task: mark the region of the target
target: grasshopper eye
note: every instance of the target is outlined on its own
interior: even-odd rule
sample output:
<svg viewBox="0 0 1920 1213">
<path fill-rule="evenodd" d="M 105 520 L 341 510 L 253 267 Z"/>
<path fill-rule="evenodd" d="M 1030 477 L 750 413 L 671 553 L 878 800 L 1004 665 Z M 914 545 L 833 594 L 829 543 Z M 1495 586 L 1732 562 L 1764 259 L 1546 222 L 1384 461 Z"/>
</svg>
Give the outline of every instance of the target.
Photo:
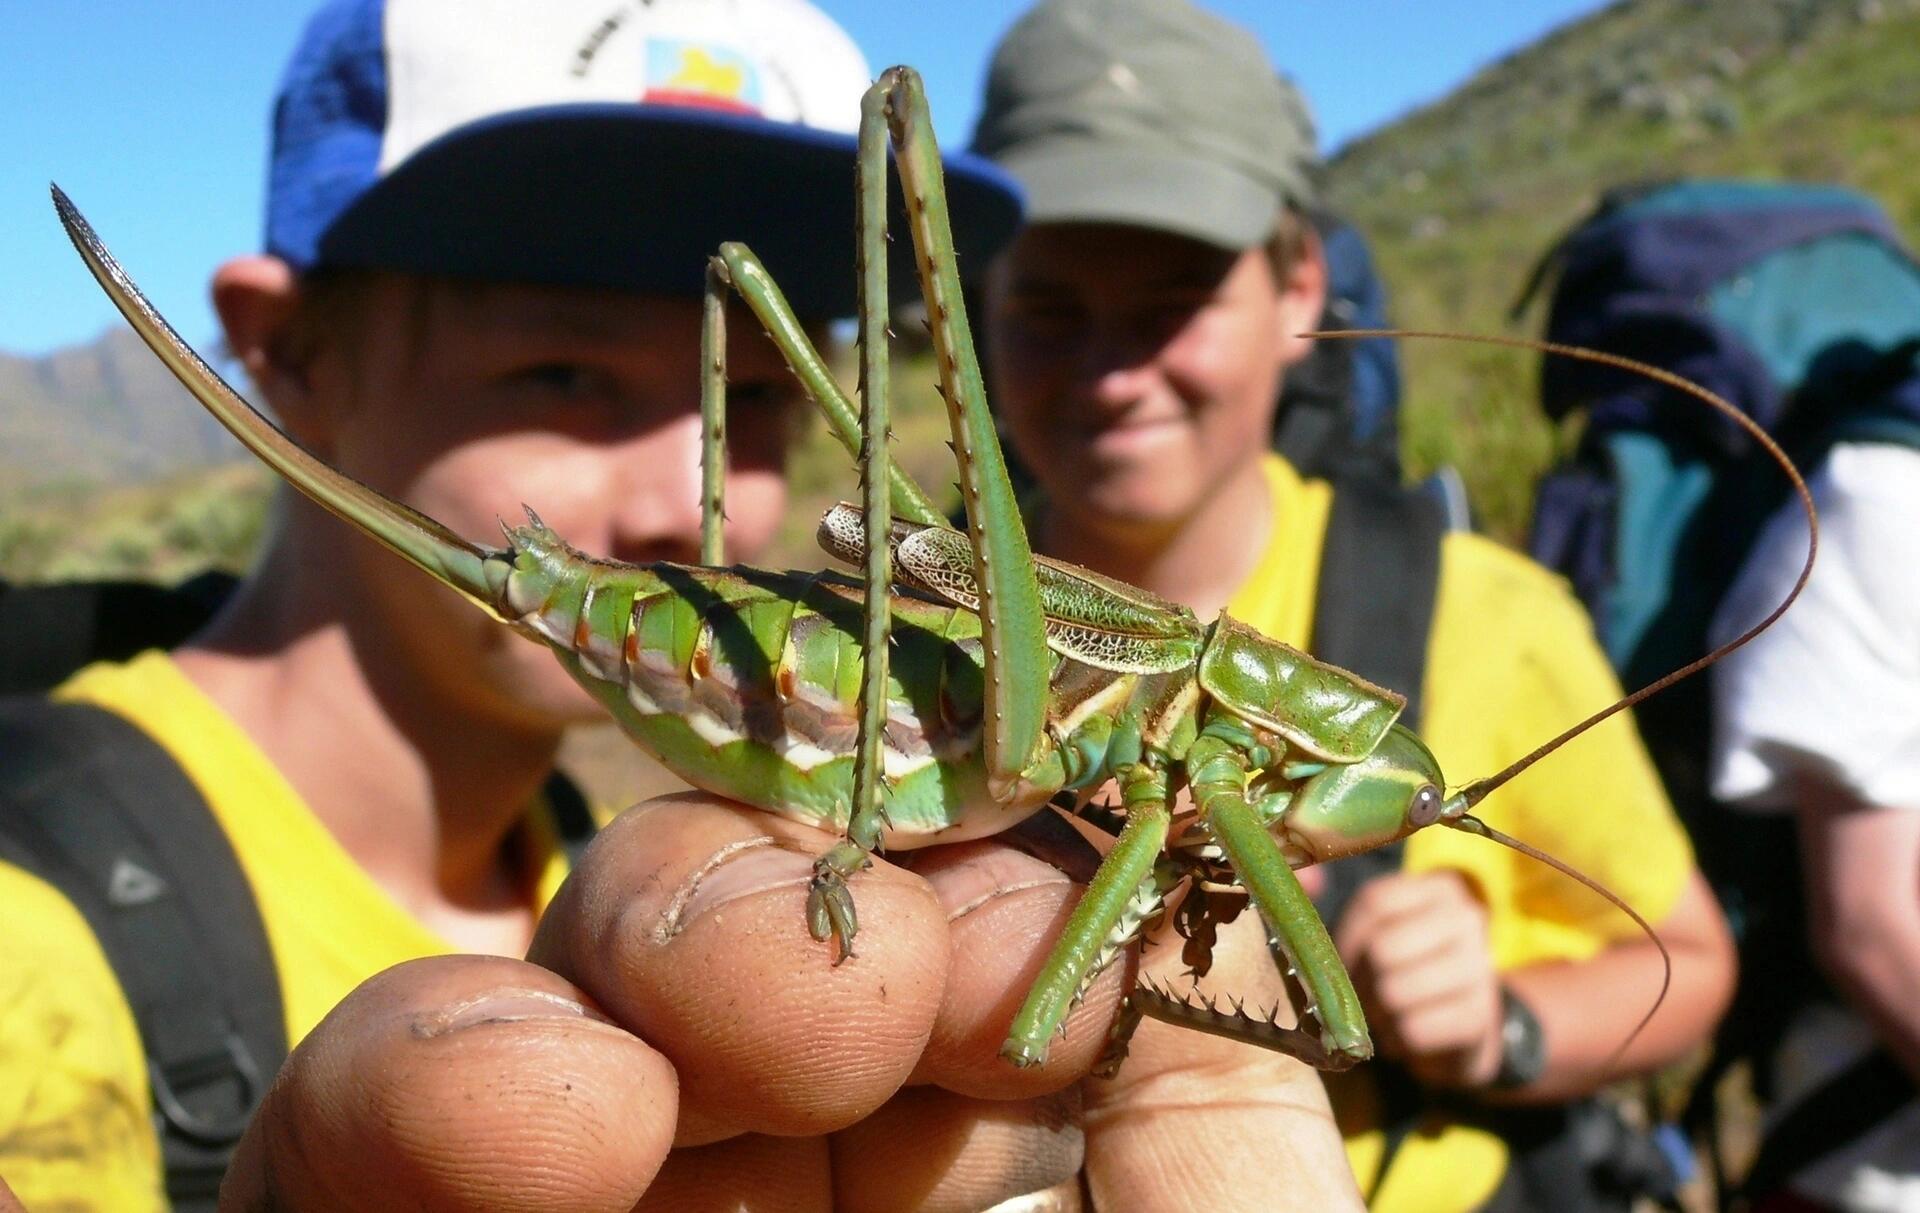
<svg viewBox="0 0 1920 1213">
<path fill-rule="evenodd" d="M 1415 827 L 1424 827 L 1432 824 L 1439 819 L 1444 799 L 1439 789 L 1430 784 L 1422 786 L 1413 796 L 1408 806 L 1408 822 Z"/>
</svg>

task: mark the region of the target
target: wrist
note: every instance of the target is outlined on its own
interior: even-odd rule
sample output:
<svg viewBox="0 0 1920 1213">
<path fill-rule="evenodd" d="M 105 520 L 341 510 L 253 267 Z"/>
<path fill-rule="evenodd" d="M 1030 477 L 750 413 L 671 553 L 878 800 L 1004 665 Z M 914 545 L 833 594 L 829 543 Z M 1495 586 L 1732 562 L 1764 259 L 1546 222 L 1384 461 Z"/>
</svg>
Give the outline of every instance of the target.
<svg viewBox="0 0 1920 1213">
<path fill-rule="evenodd" d="M 1499 1047 L 1498 1062 L 1486 1084 L 1486 1089 L 1498 1091 L 1514 1090 L 1531 1085 L 1543 1076 L 1546 1066 L 1546 1044 L 1542 1027 L 1532 1008 L 1504 983 L 1500 988 Z"/>
</svg>

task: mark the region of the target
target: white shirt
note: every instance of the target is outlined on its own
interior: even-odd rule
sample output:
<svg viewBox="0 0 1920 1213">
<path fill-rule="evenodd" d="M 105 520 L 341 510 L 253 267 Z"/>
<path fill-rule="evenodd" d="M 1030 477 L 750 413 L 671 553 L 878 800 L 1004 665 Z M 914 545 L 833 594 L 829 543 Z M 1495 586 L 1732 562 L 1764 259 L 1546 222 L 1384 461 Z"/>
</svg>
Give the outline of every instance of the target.
<svg viewBox="0 0 1920 1213">
<path fill-rule="evenodd" d="M 1820 516 L 1820 546 L 1814 573 L 1799 599 L 1775 625 L 1712 669 L 1714 705 L 1712 791 L 1718 799 L 1756 809 L 1787 809 L 1786 775 L 1815 770 L 1871 804 L 1920 810 L 1920 451 L 1890 444 L 1837 445 L 1810 484 Z M 1711 639 L 1717 645 L 1759 620 L 1782 599 L 1801 569 L 1806 549 L 1806 521 L 1796 498 L 1769 521 L 1715 617 Z"/>
</svg>

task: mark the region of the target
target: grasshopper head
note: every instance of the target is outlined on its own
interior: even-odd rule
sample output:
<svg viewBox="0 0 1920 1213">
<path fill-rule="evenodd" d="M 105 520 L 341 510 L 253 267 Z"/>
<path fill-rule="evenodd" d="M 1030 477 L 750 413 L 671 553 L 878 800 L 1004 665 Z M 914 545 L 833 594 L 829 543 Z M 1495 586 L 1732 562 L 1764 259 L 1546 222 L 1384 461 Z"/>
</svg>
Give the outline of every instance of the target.
<svg viewBox="0 0 1920 1213">
<path fill-rule="evenodd" d="M 1356 762 L 1332 765 L 1304 780 L 1276 825 L 1284 848 L 1318 863 L 1374 849 L 1433 824 L 1463 817 L 1469 808 L 1462 797 L 1446 798 L 1443 776 L 1433 755 L 1412 732 L 1396 723 L 1369 754 Z"/>
</svg>

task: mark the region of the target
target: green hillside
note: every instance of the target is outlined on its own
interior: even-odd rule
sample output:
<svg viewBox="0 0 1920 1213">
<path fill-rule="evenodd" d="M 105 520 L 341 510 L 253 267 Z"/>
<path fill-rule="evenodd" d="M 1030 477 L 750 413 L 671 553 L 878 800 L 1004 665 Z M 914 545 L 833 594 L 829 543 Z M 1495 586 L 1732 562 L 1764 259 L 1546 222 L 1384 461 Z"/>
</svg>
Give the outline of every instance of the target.
<svg viewBox="0 0 1920 1213">
<path fill-rule="evenodd" d="M 1690 174 L 1839 181 L 1877 194 L 1911 239 L 1920 239 L 1920 110 L 1920 5 L 1911 0 L 1625 0 L 1481 71 L 1448 97 L 1346 148 L 1328 167 L 1328 197 L 1369 235 L 1395 301 L 1395 321 L 1411 327 L 1539 335 L 1543 304 L 1514 327 L 1505 314 L 1537 255 L 1611 184 Z M 1534 408 L 1535 358 L 1501 349 L 1411 342 L 1405 351 L 1408 393 L 1403 429 L 1408 464 L 1417 474 L 1445 462 L 1460 468 L 1486 527 L 1508 540 L 1523 534 L 1534 481 L 1552 454 L 1555 437 Z"/>
</svg>

